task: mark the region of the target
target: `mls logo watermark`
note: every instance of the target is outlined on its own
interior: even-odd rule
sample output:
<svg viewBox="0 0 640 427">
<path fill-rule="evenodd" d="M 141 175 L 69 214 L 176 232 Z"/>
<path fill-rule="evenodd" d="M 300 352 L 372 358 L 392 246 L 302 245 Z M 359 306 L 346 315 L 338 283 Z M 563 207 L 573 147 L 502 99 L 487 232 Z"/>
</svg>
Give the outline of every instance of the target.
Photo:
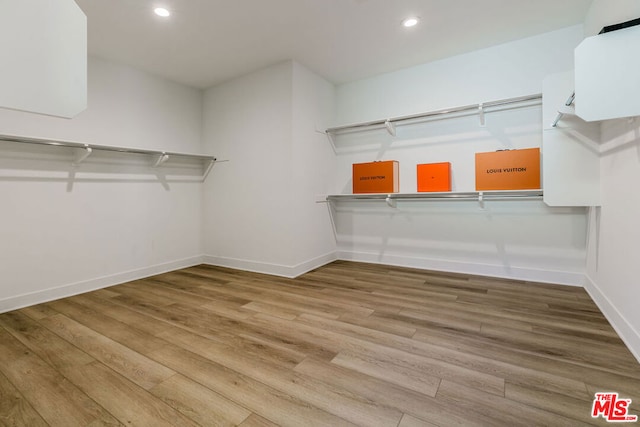
<svg viewBox="0 0 640 427">
<path fill-rule="evenodd" d="M 595 397 L 593 403 L 591 416 L 594 418 L 603 417 L 608 422 L 636 422 L 639 416 L 627 414 L 631 403 L 631 399 L 623 399 L 618 397 L 618 393 L 612 392 L 607 392 L 605 393 L 595 393 Z"/>
</svg>

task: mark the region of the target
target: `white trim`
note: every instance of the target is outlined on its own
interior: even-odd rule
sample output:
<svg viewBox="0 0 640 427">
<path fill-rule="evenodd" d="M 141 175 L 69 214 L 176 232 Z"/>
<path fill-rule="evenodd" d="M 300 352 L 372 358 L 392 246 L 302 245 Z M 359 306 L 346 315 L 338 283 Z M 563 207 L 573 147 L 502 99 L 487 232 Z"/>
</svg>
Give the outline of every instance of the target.
<svg viewBox="0 0 640 427">
<path fill-rule="evenodd" d="M 167 272 L 202 264 L 203 260 L 202 255 L 151 266 L 116 274 L 87 280 L 43 290 L 11 297 L 0 300 L 0 313 L 14 310 L 25 307 L 100 289 L 131 281 L 140 279 Z"/>
<path fill-rule="evenodd" d="M 294 278 L 314 269 L 325 265 L 338 259 L 334 251 L 328 253 L 309 260 L 293 266 L 240 259 L 214 256 L 205 255 L 203 263 L 211 265 L 230 268 L 272 275 L 289 278 Z"/>
<path fill-rule="evenodd" d="M 568 285 L 573 286 L 584 286 L 584 273 L 580 272 L 553 271 L 529 268 L 487 264 L 413 257 L 393 255 L 382 255 L 375 253 L 344 251 L 337 251 L 337 259 L 342 260 L 381 264 L 429 270 L 459 273 L 536 282 Z"/>
<path fill-rule="evenodd" d="M 597 284 L 587 274 L 585 277 L 585 288 L 600 310 L 637 360 L 640 362 L 640 334 L 607 297 Z"/>
</svg>

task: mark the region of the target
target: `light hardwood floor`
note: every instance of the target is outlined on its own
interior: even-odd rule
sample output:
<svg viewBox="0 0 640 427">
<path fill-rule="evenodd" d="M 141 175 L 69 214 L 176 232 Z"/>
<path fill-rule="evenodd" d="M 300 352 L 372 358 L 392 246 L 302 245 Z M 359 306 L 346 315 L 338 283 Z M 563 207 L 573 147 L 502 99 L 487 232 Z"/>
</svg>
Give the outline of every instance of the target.
<svg viewBox="0 0 640 427">
<path fill-rule="evenodd" d="M 590 416 L 595 391 L 615 391 L 633 400 L 631 413 L 640 414 L 640 366 L 583 289 L 337 261 L 293 280 L 207 266 L 194 267 L 0 315 L 0 425 L 34 426 L 117 425 L 154 426 L 342 426 L 508 426 L 608 424 Z"/>
</svg>

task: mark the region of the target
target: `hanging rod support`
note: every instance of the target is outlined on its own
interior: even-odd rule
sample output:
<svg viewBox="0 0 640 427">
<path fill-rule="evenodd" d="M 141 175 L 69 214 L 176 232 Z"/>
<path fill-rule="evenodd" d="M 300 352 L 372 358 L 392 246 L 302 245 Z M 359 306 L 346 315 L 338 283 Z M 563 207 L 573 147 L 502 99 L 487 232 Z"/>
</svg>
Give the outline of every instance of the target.
<svg viewBox="0 0 640 427">
<path fill-rule="evenodd" d="M 397 208 L 397 202 L 396 200 L 391 198 L 391 195 L 387 195 L 385 201 L 388 206 L 392 208 Z"/>
<path fill-rule="evenodd" d="M 573 103 L 575 99 L 575 90 L 570 96 L 565 103 L 566 106 L 571 106 Z"/>
<path fill-rule="evenodd" d="M 396 136 L 396 126 L 393 122 L 388 119 L 384 122 L 384 124 L 386 129 L 391 136 Z"/>
<path fill-rule="evenodd" d="M 325 133 L 333 150 L 334 153 L 337 153 L 337 150 L 333 133 L 327 131 L 323 132 Z"/>
<path fill-rule="evenodd" d="M 153 167 L 156 168 L 160 166 L 164 163 L 169 159 L 169 155 L 163 152 L 158 157 Z"/>
<path fill-rule="evenodd" d="M 559 121 L 560 121 L 564 114 L 563 113 L 559 111 L 557 114 L 557 115 L 552 124 L 552 127 L 556 128 Z"/>
<path fill-rule="evenodd" d="M 479 116 L 480 126 L 485 126 L 485 114 L 483 102 L 478 105 L 478 112 Z"/>
<path fill-rule="evenodd" d="M 202 181 L 204 182 L 209 174 L 211 170 L 215 164 L 217 160 L 214 158 L 211 160 L 210 160 L 205 171 L 203 175 Z"/>
<path fill-rule="evenodd" d="M 75 160 L 74 158 L 73 166 L 77 166 L 84 161 L 91 155 L 93 151 L 91 147 L 89 145 L 85 144 L 85 146 L 79 149 L 76 153 Z"/>
</svg>

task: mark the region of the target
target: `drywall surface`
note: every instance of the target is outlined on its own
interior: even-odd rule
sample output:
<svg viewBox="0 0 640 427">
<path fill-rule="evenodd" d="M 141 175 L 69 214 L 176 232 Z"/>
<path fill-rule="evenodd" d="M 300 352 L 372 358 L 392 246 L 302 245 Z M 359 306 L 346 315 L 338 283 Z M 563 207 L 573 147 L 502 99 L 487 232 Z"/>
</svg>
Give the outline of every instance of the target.
<svg viewBox="0 0 640 427">
<path fill-rule="evenodd" d="M 150 166 L 154 159 L 138 155 L 95 153 L 79 166 L 71 166 L 75 153 L 69 149 L 0 142 L 0 197 L 3 201 L 0 228 L 0 311 L 105 286 L 199 262 L 202 254 L 202 184 L 198 182 L 199 166 L 174 164 L 155 169 Z M 200 133 L 202 96 L 200 92 L 127 67 L 92 58 L 89 63 L 89 109 L 70 120 L 0 109 L 0 134 L 13 134 L 70 140 L 99 144 L 194 152 L 200 151 Z"/>
<path fill-rule="evenodd" d="M 473 52 L 338 86 L 336 90 L 337 104 L 336 125 L 380 119 L 441 109 L 542 92 L 542 81 L 547 75 L 573 69 L 573 50 L 583 39 L 583 26 L 574 26 L 568 28 Z"/>
<path fill-rule="evenodd" d="M 540 201 L 486 202 L 483 207 L 477 202 L 399 202 L 395 209 L 379 202 L 337 203 L 334 211 L 339 258 L 560 283 L 582 285 L 586 259 L 586 212 L 583 208 L 550 209 Z M 544 76 L 572 68 L 573 50 L 583 38 L 583 27 L 577 26 L 553 32 L 337 87 L 337 124 L 380 119 L 463 105 L 540 93 Z M 392 136 L 383 129 L 349 134 L 336 138 L 336 169 L 332 193 L 343 194 L 352 192 L 351 164 L 379 160 L 398 160 L 400 164 L 400 192 L 416 193 L 416 164 L 451 161 L 452 191 L 475 191 L 475 153 L 507 149 L 540 147 L 543 130 L 540 105 L 486 114 L 484 126 L 476 115 L 397 127 L 397 136 Z"/>
<path fill-rule="evenodd" d="M 213 178 L 205 187 L 205 253 L 209 263 L 286 276 L 295 276 L 335 258 L 335 245 L 326 205 L 316 202 L 316 194 L 325 192 L 329 184 L 333 155 L 324 135 L 315 130 L 328 124 L 333 105 L 333 86 L 294 61 L 287 61 L 206 90 L 204 104 L 204 138 L 206 149 L 228 162 L 215 165 Z"/>
<path fill-rule="evenodd" d="M 204 138 L 205 150 L 228 162 L 216 165 L 205 187 L 205 254 L 216 259 L 210 262 L 251 269 L 262 270 L 268 265 L 291 266 L 294 261 L 292 251 L 292 214 L 290 208 L 292 197 L 291 166 L 292 158 L 291 146 L 292 140 L 292 63 L 289 61 L 239 78 L 207 90 L 204 97 Z M 232 264 L 234 260 L 245 264 Z"/>
<path fill-rule="evenodd" d="M 606 122 L 602 125 L 603 151 L 601 162 L 602 207 L 591 210 L 590 221 L 588 271 L 587 289 L 602 310 L 636 356 L 640 361 L 640 314 L 637 309 L 637 302 L 640 297 L 640 288 L 637 283 L 640 273 L 638 241 L 640 241 L 640 229 L 637 222 L 640 217 L 640 195 L 635 189 L 635 184 L 640 182 L 640 123 L 637 117 L 633 122 L 627 119 Z"/>
<path fill-rule="evenodd" d="M 637 244 L 640 236 L 637 220 L 640 216 L 640 195 L 633 188 L 640 180 L 640 126 L 639 117 L 622 119 L 603 122 L 601 126 L 602 141 L 600 167 L 602 199 L 602 208 L 591 208 L 589 215 L 588 255 L 586 288 L 595 301 L 638 360 L 640 360 L 640 317 L 636 303 L 640 295 L 638 284 L 640 251 Z M 594 0 L 585 20 L 585 36 L 596 35 L 602 27 L 622 22 L 640 17 L 640 3 L 632 0 Z"/>
<path fill-rule="evenodd" d="M 104 145 L 199 153 L 201 148 L 202 92 L 127 66 L 90 56 L 88 64 L 88 108 L 70 120 L 0 109 L 0 133 L 84 142 Z"/>
<path fill-rule="evenodd" d="M 636 0 L 594 0 L 586 16 L 584 26 L 584 32 L 585 36 L 592 36 L 598 34 L 602 29 L 605 26 L 621 23 L 634 19 L 640 18 L 640 3 Z"/>
<path fill-rule="evenodd" d="M 328 213 L 328 204 L 322 201 L 322 196 L 327 194 L 335 175 L 335 156 L 324 132 L 332 121 L 335 98 L 334 86 L 299 63 L 293 62 L 292 155 L 291 176 L 293 195 L 292 201 L 294 265 L 316 267 L 326 261 L 334 259 L 336 246 L 331 219 Z"/>
</svg>

